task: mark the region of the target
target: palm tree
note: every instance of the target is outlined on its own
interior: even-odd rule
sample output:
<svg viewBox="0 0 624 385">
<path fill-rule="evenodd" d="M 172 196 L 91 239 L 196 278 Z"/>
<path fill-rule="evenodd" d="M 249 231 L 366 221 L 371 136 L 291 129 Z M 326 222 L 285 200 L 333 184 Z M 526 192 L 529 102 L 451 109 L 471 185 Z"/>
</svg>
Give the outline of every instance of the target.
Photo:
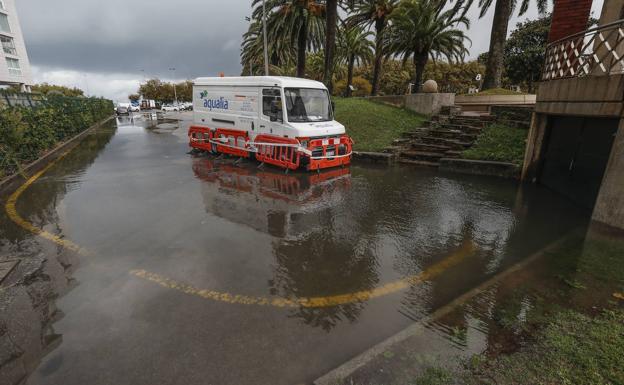
<svg viewBox="0 0 624 385">
<path fill-rule="evenodd" d="M 324 51 L 325 55 L 324 62 L 324 71 L 323 80 L 331 95 L 332 89 L 332 76 L 334 60 L 334 54 L 336 42 L 338 11 L 338 0 L 326 0 L 326 31 Z"/>
<path fill-rule="evenodd" d="M 490 44 L 483 86 L 483 89 L 500 88 L 504 63 L 504 48 L 507 37 L 508 24 L 518 0 L 496 0 L 494 16 L 491 32 Z M 479 7 L 481 7 L 481 12 L 480 17 L 484 16 L 494 1 L 494 0 L 479 0 Z M 518 14 L 522 15 L 528 10 L 532 0 L 521 0 Z M 545 14 L 548 0 L 535 0 L 540 14 Z M 468 0 L 471 3 L 475 0 Z"/>
<path fill-rule="evenodd" d="M 338 53 L 347 65 L 347 85 L 344 96 L 351 97 L 351 86 L 353 78 L 354 64 L 368 63 L 373 56 L 374 48 L 374 43 L 368 38 L 373 32 L 365 31 L 361 26 L 343 26 L 340 31 L 338 42 Z"/>
<path fill-rule="evenodd" d="M 389 17 L 397 5 L 399 0 L 356 0 L 351 8 L 351 15 L 347 20 L 349 24 L 355 24 L 367 28 L 374 25 L 375 35 L 375 58 L 373 70 L 373 74 L 371 95 L 376 95 L 378 91 L 383 56 L 384 56 L 383 46 L 384 38 L 384 33 L 388 24 Z"/>
<path fill-rule="evenodd" d="M 462 6 L 445 9 L 446 0 L 403 0 L 391 16 L 391 23 L 386 40 L 388 52 L 392 55 L 402 57 L 405 62 L 411 57 L 414 63 L 415 69 L 413 80 L 417 92 L 421 91 L 423 73 L 430 56 L 434 60 L 440 57 L 445 57 L 449 62 L 462 60 L 468 51 L 464 44 L 465 40 L 469 40 L 459 26 L 469 27 L 469 21 L 465 14 L 465 10 Z"/>
<path fill-rule="evenodd" d="M 266 0 L 268 45 L 272 66 L 288 65 L 296 61 L 296 74 L 300 77 L 305 76 L 306 56 L 306 50 L 317 50 L 321 47 L 324 35 L 324 27 L 323 18 L 326 7 L 313 0 Z M 254 0 L 251 5 L 255 7 L 252 15 L 255 21 L 250 26 L 249 30 L 243 37 L 243 43 L 242 62 L 247 63 L 257 61 L 262 57 L 262 35 L 261 31 L 262 9 L 262 0 Z"/>
</svg>

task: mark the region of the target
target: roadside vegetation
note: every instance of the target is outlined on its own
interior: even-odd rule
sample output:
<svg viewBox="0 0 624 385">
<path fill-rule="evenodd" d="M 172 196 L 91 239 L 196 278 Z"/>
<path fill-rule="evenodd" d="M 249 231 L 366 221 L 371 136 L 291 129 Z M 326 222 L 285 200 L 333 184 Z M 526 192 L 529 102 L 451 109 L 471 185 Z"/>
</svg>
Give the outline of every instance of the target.
<svg viewBox="0 0 624 385">
<path fill-rule="evenodd" d="M 22 165 L 32 162 L 60 143 L 83 131 L 92 125 L 113 114 L 113 105 L 110 100 L 95 98 L 83 98 L 67 97 L 55 94 L 49 94 L 48 98 L 33 108 L 19 107 L 6 107 L 0 110 L 0 165 L 0 179 L 21 170 Z"/>
<path fill-rule="evenodd" d="M 578 239 L 569 241 L 547 254 L 543 266 L 548 272 L 536 282 L 524 282 L 518 287 L 511 287 L 513 293 L 502 301 L 495 309 L 493 317 L 501 334 L 511 334 L 523 342 L 518 350 L 510 353 L 488 352 L 472 356 L 456 370 L 433 366 L 426 369 L 412 383 L 419 385 L 536 384 L 573 384 L 577 385 L 624 384 L 624 266 L 621 262 L 624 246 L 621 241 L 604 238 L 598 238 L 579 243 Z M 523 310 L 527 298 L 532 298 L 531 305 L 521 318 Z"/>
<path fill-rule="evenodd" d="M 493 161 L 508 162 L 516 164 L 520 166 L 523 164 L 524 155 L 528 130 L 520 128 L 511 127 L 500 124 L 492 124 L 484 129 L 477 139 L 476 143 L 469 149 L 463 152 L 463 157 L 467 159 Z"/>
<path fill-rule="evenodd" d="M 408 110 L 357 98 L 335 98 L 336 108 L 336 120 L 345 125 L 346 131 L 355 141 L 354 150 L 359 151 L 372 151 L 379 152 L 391 145 L 393 140 L 399 137 L 404 133 L 422 125 L 427 118 L 421 115 L 416 114 Z"/>
</svg>

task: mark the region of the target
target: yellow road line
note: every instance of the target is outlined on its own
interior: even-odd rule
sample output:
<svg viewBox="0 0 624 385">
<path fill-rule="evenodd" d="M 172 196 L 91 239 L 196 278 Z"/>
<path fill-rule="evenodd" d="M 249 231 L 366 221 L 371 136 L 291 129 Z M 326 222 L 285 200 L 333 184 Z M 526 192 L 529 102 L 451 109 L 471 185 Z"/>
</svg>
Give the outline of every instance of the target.
<svg viewBox="0 0 624 385">
<path fill-rule="evenodd" d="M 56 243 L 72 251 L 83 254 L 87 253 L 76 244 L 44 230 L 36 227 L 19 215 L 16 209 L 16 202 L 25 190 L 29 188 L 34 182 L 55 165 L 59 161 L 67 155 L 72 150 L 68 150 L 62 154 L 56 159 L 38 172 L 34 174 L 23 184 L 16 190 L 11 195 L 8 199 L 5 206 L 6 211 L 10 219 L 21 227 L 32 233 Z"/>
<path fill-rule="evenodd" d="M 300 298 L 291 299 L 248 296 L 197 288 L 145 270 L 133 270 L 129 272 L 133 275 L 155 283 L 163 287 L 208 299 L 232 304 L 255 305 L 267 305 L 279 307 L 309 307 L 313 308 L 328 307 L 363 301 L 388 295 L 402 290 L 419 283 L 433 279 L 452 266 L 456 265 L 468 256 L 474 253 L 475 247 L 472 241 L 467 241 L 462 244 L 461 248 L 440 262 L 436 263 L 419 274 L 389 283 L 373 289 L 338 295 L 318 297 Z"/>
<path fill-rule="evenodd" d="M 131 270 L 131 274 L 174 290 L 212 300 L 235 304 L 256 305 L 268 305 L 278 307 L 328 307 L 363 301 L 388 295 L 425 281 L 433 279 L 447 269 L 457 264 L 466 257 L 474 253 L 475 247 L 472 241 L 467 239 L 457 251 L 419 274 L 389 283 L 373 289 L 338 295 L 291 299 L 249 296 L 196 288 L 144 270 Z M 60 237 L 37 227 L 20 216 L 16 209 L 16 204 L 21 195 L 38 179 L 69 153 L 71 149 L 62 154 L 56 159 L 38 172 L 34 174 L 9 197 L 5 205 L 6 212 L 11 220 L 21 227 L 34 234 L 40 236 L 75 252 L 85 255 L 89 253 L 72 241 Z"/>
</svg>

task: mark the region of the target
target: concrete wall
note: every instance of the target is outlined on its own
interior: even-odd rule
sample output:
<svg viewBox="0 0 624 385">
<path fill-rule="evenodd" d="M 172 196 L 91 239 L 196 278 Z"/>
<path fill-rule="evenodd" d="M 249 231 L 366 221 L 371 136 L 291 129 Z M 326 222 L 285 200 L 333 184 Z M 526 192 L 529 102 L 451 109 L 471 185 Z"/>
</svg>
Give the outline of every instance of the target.
<svg viewBox="0 0 624 385">
<path fill-rule="evenodd" d="M 443 107 L 453 106 L 455 103 L 455 94 L 451 93 L 421 93 L 417 94 L 406 95 L 405 102 L 405 108 L 409 109 L 418 113 L 426 115 L 433 115 L 438 114 Z"/>
<path fill-rule="evenodd" d="M 620 117 L 624 106 L 624 74 L 605 76 L 588 76 L 584 77 L 554 80 L 540 83 L 535 111 L 539 113 L 557 115 L 568 115 L 602 117 Z"/>
<path fill-rule="evenodd" d="M 366 99 L 373 101 L 406 108 L 423 115 L 433 115 L 438 114 L 443 107 L 453 106 L 455 103 L 455 94 L 451 93 L 417 93 L 419 94 L 382 96 L 368 97 Z"/>
<path fill-rule="evenodd" d="M 624 120 L 621 120 L 611 153 L 600 191 L 596 203 L 592 217 L 593 220 L 604 223 L 617 228 L 624 229 Z"/>
</svg>

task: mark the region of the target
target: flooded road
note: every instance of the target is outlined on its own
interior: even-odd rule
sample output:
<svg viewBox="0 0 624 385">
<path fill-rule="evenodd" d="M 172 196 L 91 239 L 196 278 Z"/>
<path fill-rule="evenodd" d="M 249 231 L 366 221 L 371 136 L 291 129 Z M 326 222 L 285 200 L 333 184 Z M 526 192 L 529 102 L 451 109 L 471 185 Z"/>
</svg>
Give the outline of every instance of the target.
<svg viewBox="0 0 624 385">
<path fill-rule="evenodd" d="M 95 130 L 22 193 L 14 208 L 31 225 L 57 237 L 52 241 L 36 235 L 4 213 L 0 214 L 2 254 L 28 259 L 43 255 L 63 268 L 58 294 L 44 310 L 56 314 L 52 329 L 40 333 L 57 336 L 53 348 L 32 355 L 33 369 L 27 384 L 292 384 L 309 382 L 444 305 L 501 271 L 584 225 L 588 214 L 549 190 L 521 187 L 511 181 L 440 173 L 429 169 L 395 167 L 389 168 L 360 164 L 319 174 L 285 173 L 247 161 L 188 154 L 187 136 L 188 114 L 172 115 L 186 120 L 158 122 L 149 117 L 121 118 Z M 67 250 L 67 241 L 81 250 Z"/>
</svg>

